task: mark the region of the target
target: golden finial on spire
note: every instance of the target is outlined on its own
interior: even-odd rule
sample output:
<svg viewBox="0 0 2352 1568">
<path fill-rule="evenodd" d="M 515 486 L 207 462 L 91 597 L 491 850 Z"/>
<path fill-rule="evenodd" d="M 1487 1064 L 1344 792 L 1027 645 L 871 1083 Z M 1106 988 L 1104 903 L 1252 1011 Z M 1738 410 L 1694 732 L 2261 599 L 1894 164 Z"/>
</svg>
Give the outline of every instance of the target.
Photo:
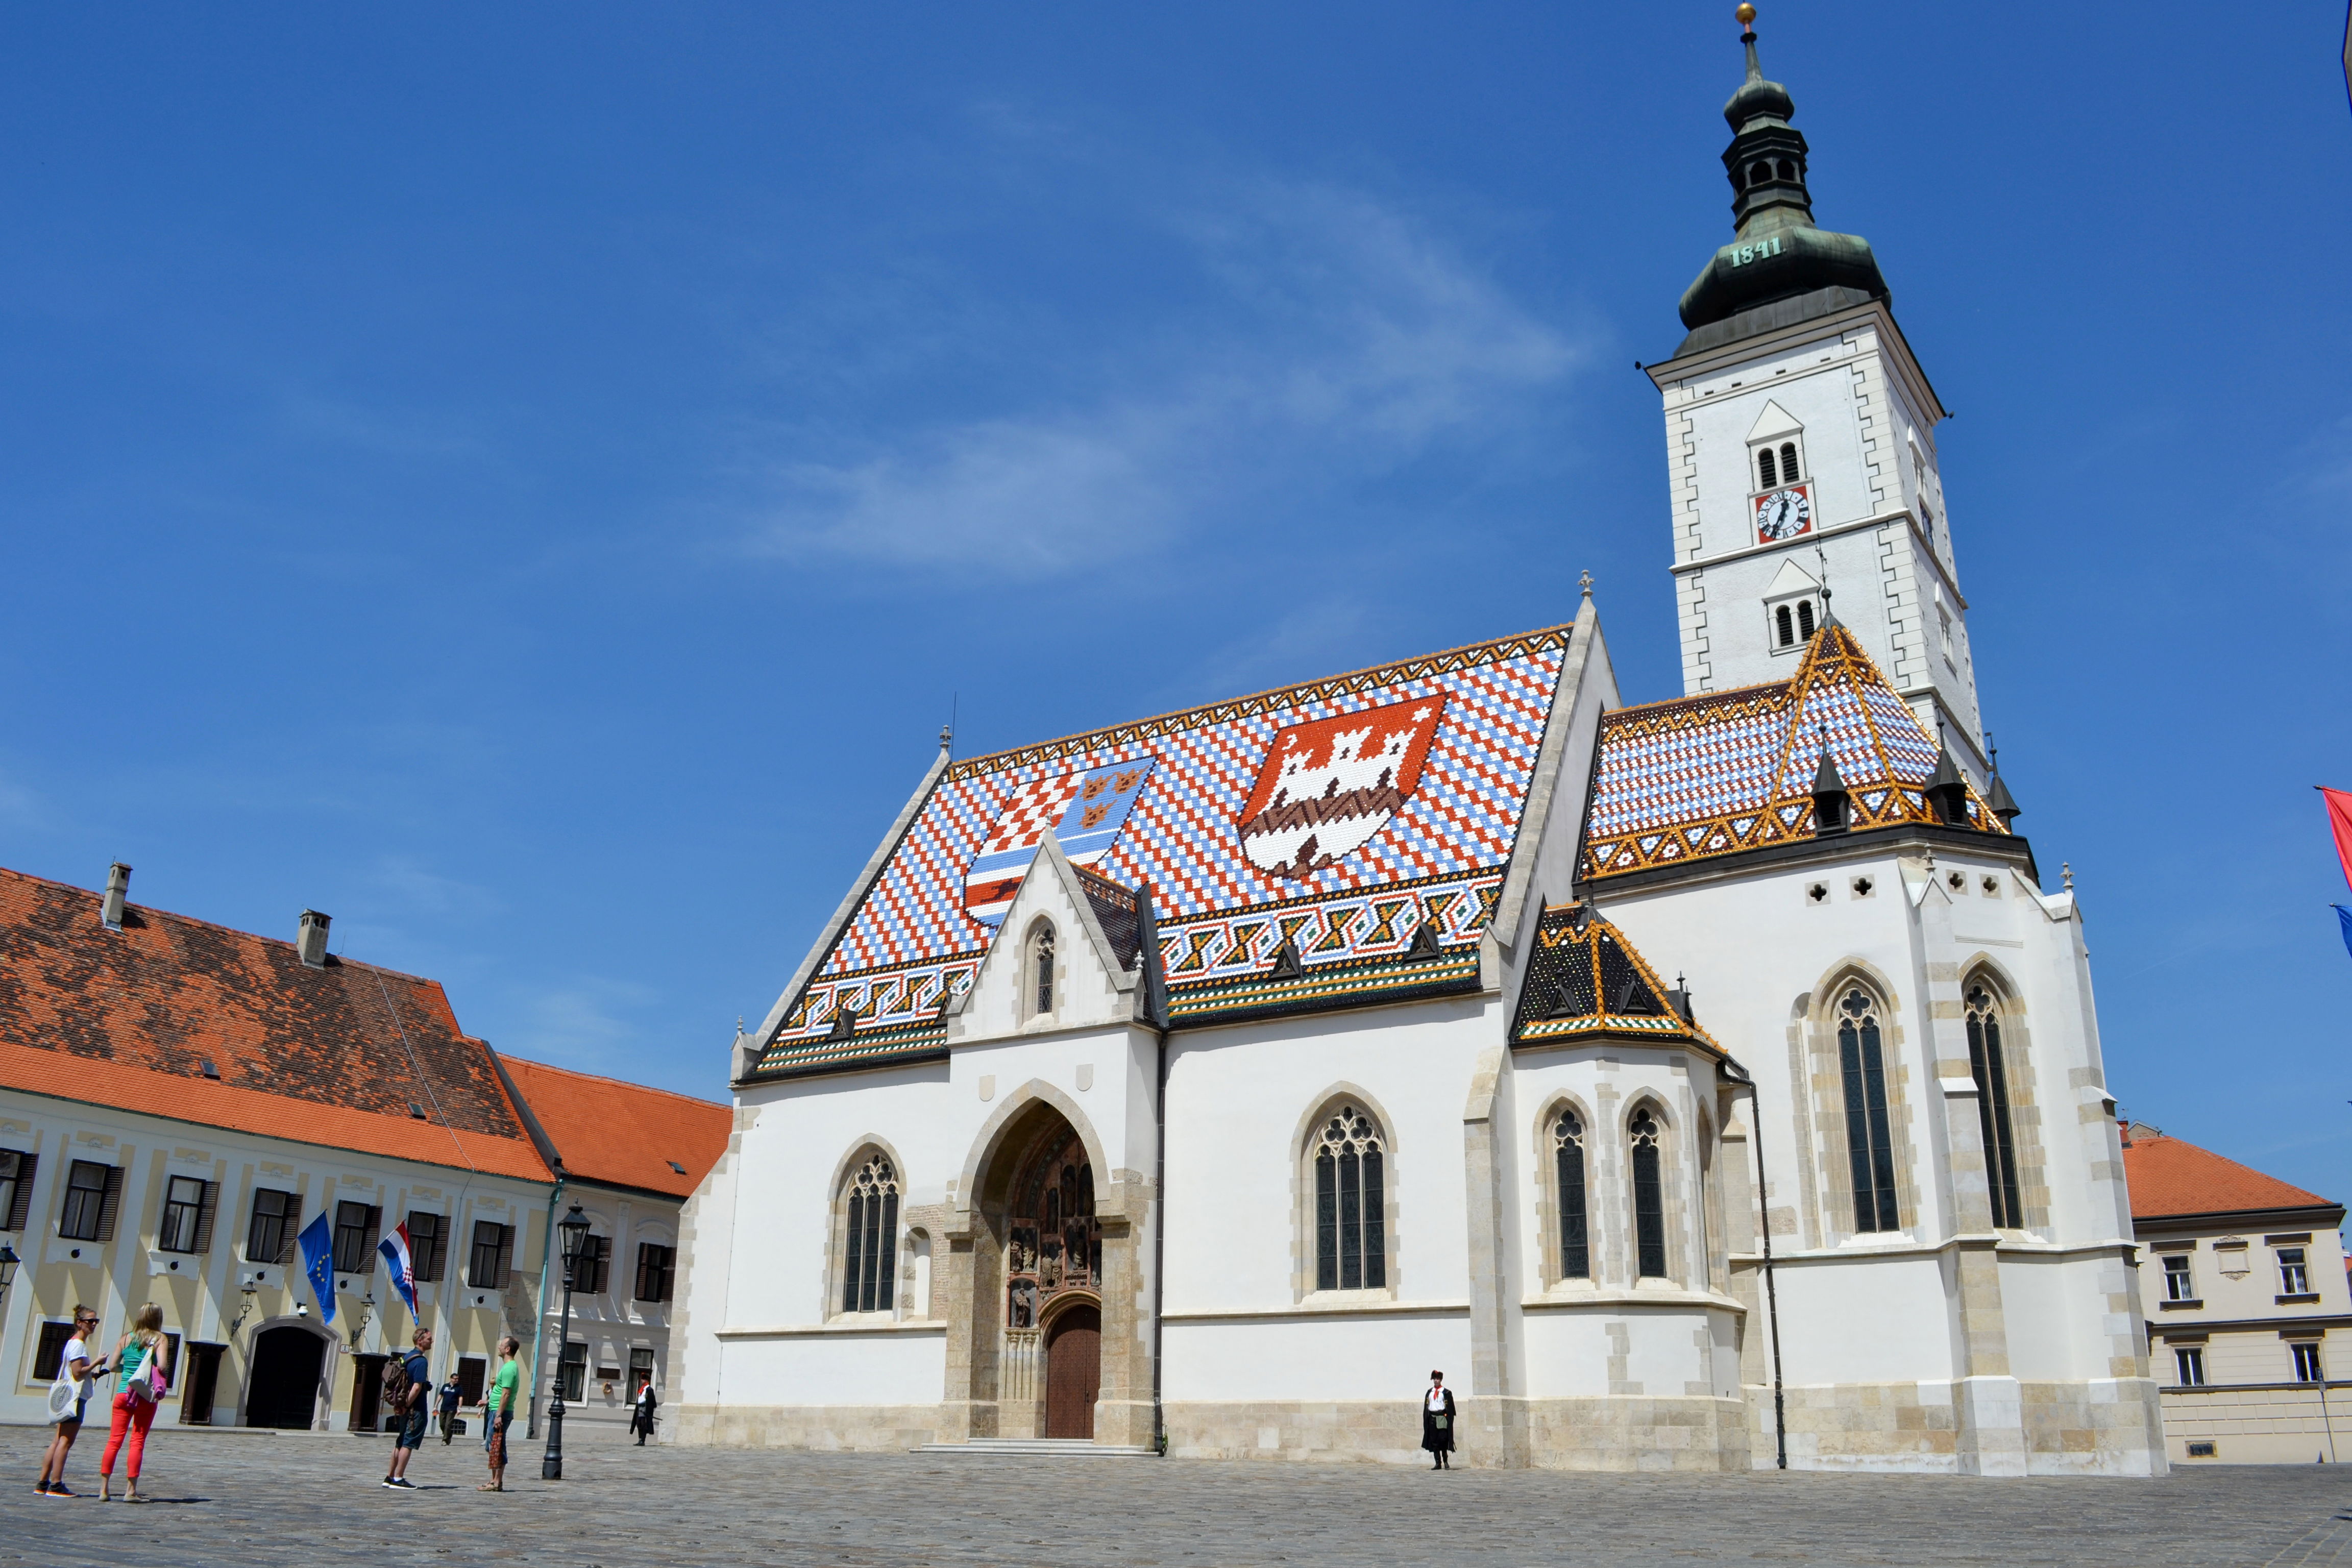
<svg viewBox="0 0 2352 1568">
<path fill-rule="evenodd" d="M 1742 3 L 1737 8 L 1735 14 L 1737 18 L 1744 27 L 1751 27 L 1757 15 L 1756 7 L 1751 4 Z"/>
</svg>

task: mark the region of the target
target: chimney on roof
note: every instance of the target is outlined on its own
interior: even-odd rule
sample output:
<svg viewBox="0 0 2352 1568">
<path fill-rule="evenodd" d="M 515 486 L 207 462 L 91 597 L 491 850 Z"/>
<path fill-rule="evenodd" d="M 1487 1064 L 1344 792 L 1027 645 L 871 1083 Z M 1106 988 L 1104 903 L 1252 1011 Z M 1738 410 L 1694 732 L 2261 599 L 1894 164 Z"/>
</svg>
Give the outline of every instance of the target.
<svg viewBox="0 0 2352 1568">
<path fill-rule="evenodd" d="M 1940 723 L 1938 729 L 1938 752 L 1937 769 L 1923 792 L 1943 824 L 1964 827 L 1972 826 L 1968 814 L 1968 787 L 1943 740 Z"/>
<path fill-rule="evenodd" d="M 310 910 L 305 910 L 300 916 L 297 942 L 298 955 L 304 965 L 314 968 L 324 968 L 326 961 L 331 916 Z"/>
<path fill-rule="evenodd" d="M 1815 808 L 1814 831 L 1816 837 L 1843 833 L 1850 828 L 1851 795 L 1843 783 L 1828 743 L 1824 728 L 1821 733 L 1820 761 L 1811 792 Z"/>
<path fill-rule="evenodd" d="M 110 867 L 102 907 L 102 922 L 109 930 L 120 930 L 122 925 L 126 904 L 128 884 L 132 868 L 121 862 L 114 862 Z"/>
</svg>

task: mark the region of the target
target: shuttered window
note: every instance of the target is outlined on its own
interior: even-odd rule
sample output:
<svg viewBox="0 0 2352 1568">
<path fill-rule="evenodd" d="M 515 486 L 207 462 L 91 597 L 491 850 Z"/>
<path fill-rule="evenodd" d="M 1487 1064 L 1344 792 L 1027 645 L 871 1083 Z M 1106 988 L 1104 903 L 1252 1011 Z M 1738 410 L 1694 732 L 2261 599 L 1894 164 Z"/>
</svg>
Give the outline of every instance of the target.
<svg viewBox="0 0 2352 1568">
<path fill-rule="evenodd" d="M 99 1242 L 110 1241 L 119 1212 L 122 1172 L 118 1167 L 85 1161 L 72 1162 L 59 1220 L 59 1236 L 63 1239 Z"/>
<path fill-rule="evenodd" d="M 22 1233 L 30 1220 L 30 1207 L 34 1180 L 37 1166 L 37 1155 L 32 1152 L 0 1151 L 0 1230 Z"/>
<path fill-rule="evenodd" d="M 373 1273 L 373 1256 L 380 1229 L 382 1210 L 379 1206 L 344 1200 L 337 1205 L 333 1236 L 332 1257 L 335 1271 L 341 1274 Z"/>
<path fill-rule="evenodd" d="M 163 1209 L 158 1229 L 158 1249 L 184 1255 L 208 1251 L 219 1189 L 217 1183 L 184 1176 L 172 1176 L 167 1179 Z"/>
<path fill-rule="evenodd" d="M 580 1255 L 574 1268 L 573 1289 L 580 1294 L 603 1294 L 609 1287 L 612 1242 L 608 1237 L 592 1235 L 583 1237 Z"/>
<path fill-rule="evenodd" d="M 478 1221 L 475 1225 L 467 1281 L 469 1286 L 481 1289 L 503 1289 L 507 1282 L 513 1227 L 492 1221 Z"/>
<path fill-rule="evenodd" d="M 406 1219 L 414 1279 L 418 1283 L 436 1282 L 443 1279 L 448 1244 L 448 1223 L 446 1217 L 437 1214 L 411 1211 Z"/>
<path fill-rule="evenodd" d="M 646 1302 L 666 1302 L 673 1300 L 675 1248 L 665 1245 L 644 1243 L 638 1247 L 635 1299 Z"/>
<path fill-rule="evenodd" d="M 252 1201 L 245 1254 L 247 1263 L 281 1266 L 289 1261 L 299 1228 L 302 1200 L 298 1194 L 277 1189 L 257 1188 Z"/>
</svg>

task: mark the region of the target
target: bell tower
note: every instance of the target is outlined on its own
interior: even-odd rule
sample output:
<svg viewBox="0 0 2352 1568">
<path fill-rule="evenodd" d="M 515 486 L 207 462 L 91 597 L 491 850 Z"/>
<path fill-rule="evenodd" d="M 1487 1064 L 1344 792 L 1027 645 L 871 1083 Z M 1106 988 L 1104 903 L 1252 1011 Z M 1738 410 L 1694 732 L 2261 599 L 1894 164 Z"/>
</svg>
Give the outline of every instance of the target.
<svg viewBox="0 0 2352 1568">
<path fill-rule="evenodd" d="M 1789 679 L 1813 631 L 1832 614 L 1852 630 L 1930 729 L 1942 728 L 1961 767 L 1980 782 L 1987 772 L 1966 621 L 1933 432 L 1947 414 L 1895 322 L 1886 285 L 1866 239 L 1817 227 L 1808 183 L 1810 150 L 1786 88 L 1762 76 L 1752 5 L 1739 5 L 1747 77 L 1723 109 L 1734 136 L 1721 158 L 1733 192 L 1734 240 L 1717 249 L 1679 302 L 1686 334 L 1669 360 L 1644 367 L 1662 395 L 1666 426 L 1678 621 L 1685 694 Z"/>
</svg>

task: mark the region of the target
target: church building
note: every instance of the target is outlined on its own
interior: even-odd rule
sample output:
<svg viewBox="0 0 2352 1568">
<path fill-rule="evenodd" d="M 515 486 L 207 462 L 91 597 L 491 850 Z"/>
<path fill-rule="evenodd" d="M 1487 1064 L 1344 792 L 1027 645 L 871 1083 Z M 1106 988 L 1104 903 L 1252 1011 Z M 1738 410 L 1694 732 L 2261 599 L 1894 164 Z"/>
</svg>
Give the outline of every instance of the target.
<svg viewBox="0 0 2352 1568">
<path fill-rule="evenodd" d="M 1865 240 L 1816 227 L 1790 96 L 1761 74 L 1751 28 L 1726 154 L 1737 231 L 1682 298 L 1682 344 L 1651 367 L 1665 417 L 1683 695 L 1629 706 L 1618 689 L 1589 581 L 1562 625 L 982 757 L 940 753 L 761 1026 L 735 1041 L 733 1135 L 682 1216 L 671 1407 L 678 1441 L 817 1448 L 1093 1449 L 1278 1461 L 1416 1461 L 1426 1372 L 1457 1390 L 1464 1463 L 1598 1469 L 1868 1468 L 1985 1475 L 2162 1473 L 2167 1453 L 2140 1314 L 2132 1223 L 2074 895 L 2048 889 L 1983 735 L 1934 430 L 1944 416 Z"/>
</svg>

